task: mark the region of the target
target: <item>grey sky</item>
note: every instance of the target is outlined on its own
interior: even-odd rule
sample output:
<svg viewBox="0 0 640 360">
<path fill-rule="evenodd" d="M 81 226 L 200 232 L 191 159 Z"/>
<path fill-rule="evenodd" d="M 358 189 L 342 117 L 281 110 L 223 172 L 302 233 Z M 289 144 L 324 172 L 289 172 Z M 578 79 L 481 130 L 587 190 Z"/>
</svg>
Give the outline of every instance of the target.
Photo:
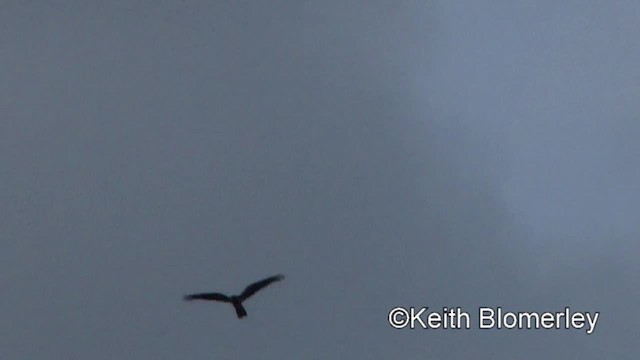
<svg viewBox="0 0 640 360">
<path fill-rule="evenodd" d="M 0 6 L 0 286 L 0 358 L 5 359 L 469 359 L 635 359 L 639 351 L 637 305 L 639 292 L 640 97 L 640 4 L 635 1 L 542 1 L 517 4 L 511 1 L 435 1 L 227 2 L 33 2 L 11 1 Z M 581 331 L 478 331 L 394 330 L 387 322 L 388 311 L 395 306 L 461 306 L 473 313 L 478 306 L 501 306 L 514 310 L 556 311 L 567 307 L 602 313 L 594 336 Z M 281 271 L 288 277 L 245 303 L 249 318 L 238 321 L 229 305 L 183 303 L 182 294 L 202 290 L 239 291 L 250 282 Z"/>
</svg>

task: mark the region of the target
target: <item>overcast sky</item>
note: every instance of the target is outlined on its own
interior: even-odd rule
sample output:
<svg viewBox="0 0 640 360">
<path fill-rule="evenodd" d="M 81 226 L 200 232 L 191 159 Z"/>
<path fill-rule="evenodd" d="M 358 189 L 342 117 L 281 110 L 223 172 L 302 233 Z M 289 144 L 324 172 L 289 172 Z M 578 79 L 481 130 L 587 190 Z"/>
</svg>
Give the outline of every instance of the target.
<svg viewBox="0 0 640 360">
<path fill-rule="evenodd" d="M 349 1 L 123 1 L 93 2 L 5 1 L 0 7 L 0 358 L 5 359 L 632 359 L 638 358 L 640 214 L 640 4 L 636 1 Z M 589 336 L 582 330 L 396 330 L 387 323 L 388 311 L 397 306 L 462 307 L 474 315 L 479 306 L 501 306 L 514 311 L 562 311 L 566 305 L 580 311 L 601 312 L 595 333 Z M 288 277 L 246 301 L 247 319 L 237 320 L 231 305 L 182 302 L 183 294 L 201 291 L 239 292 L 250 282 L 278 272 Z"/>
</svg>

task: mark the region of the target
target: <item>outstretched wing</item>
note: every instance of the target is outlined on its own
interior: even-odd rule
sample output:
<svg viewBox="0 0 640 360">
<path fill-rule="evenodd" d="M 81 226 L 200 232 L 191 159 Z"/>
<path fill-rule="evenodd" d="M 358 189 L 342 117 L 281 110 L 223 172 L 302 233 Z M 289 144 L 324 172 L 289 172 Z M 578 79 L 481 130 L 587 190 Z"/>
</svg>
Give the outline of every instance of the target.
<svg viewBox="0 0 640 360">
<path fill-rule="evenodd" d="M 217 293 L 199 293 L 195 294 L 185 295 L 184 298 L 185 301 L 198 300 L 208 300 L 226 302 L 231 302 L 231 298 L 223 294 Z"/>
<path fill-rule="evenodd" d="M 243 301 L 251 296 L 261 289 L 265 287 L 274 282 L 284 279 L 284 275 L 277 275 L 259 281 L 252 284 L 246 287 L 246 288 L 239 297 Z"/>
</svg>

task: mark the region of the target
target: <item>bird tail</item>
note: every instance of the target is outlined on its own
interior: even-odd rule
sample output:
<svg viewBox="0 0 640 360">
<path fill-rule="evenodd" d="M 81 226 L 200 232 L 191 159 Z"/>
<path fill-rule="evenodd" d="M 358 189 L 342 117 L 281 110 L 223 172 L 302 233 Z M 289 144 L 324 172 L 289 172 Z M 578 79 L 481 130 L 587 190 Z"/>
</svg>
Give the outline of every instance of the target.
<svg viewBox="0 0 640 360">
<path fill-rule="evenodd" d="M 245 309 L 242 305 L 241 303 L 233 303 L 233 305 L 234 307 L 238 318 L 242 318 L 248 315 Z"/>
</svg>

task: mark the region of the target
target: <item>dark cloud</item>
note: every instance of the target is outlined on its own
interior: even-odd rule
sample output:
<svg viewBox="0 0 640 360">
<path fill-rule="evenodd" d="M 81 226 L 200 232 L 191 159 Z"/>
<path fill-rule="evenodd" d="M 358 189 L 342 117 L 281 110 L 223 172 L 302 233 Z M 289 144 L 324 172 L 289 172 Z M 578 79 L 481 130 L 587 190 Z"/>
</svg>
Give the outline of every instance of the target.
<svg viewBox="0 0 640 360">
<path fill-rule="evenodd" d="M 638 8 L 633 3 L 516 5 L 509 3 L 431 2 L 305 3 L 279 1 L 266 3 L 128 3 L 57 5 L 13 3 L 1 9 L 2 69 L 0 140 L 0 221 L 3 324 L 0 339 L 3 356 L 9 359 L 38 358 L 391 358 L 628 358 L 637 353 L 634 336 L 637 260 L 638 136 L 636 95 L 638 48 L 633 40 Z M 472 313 L 480 306 L 501 306 L 515 310 L 556 311 L 569 307 L 602 313 L 595 335 L 586 336 L 583 331 L 395 331 L 387 322 L 387 311 L 396 306 L 463 306 Z M 252 280 L 283 271 L 288 278 L 245 304 L 250 316 L 241 322 L 225 306 L 195 306 L 181 302 L 182 294 L 208 289 L 233 293 Z"/>
</svg>

